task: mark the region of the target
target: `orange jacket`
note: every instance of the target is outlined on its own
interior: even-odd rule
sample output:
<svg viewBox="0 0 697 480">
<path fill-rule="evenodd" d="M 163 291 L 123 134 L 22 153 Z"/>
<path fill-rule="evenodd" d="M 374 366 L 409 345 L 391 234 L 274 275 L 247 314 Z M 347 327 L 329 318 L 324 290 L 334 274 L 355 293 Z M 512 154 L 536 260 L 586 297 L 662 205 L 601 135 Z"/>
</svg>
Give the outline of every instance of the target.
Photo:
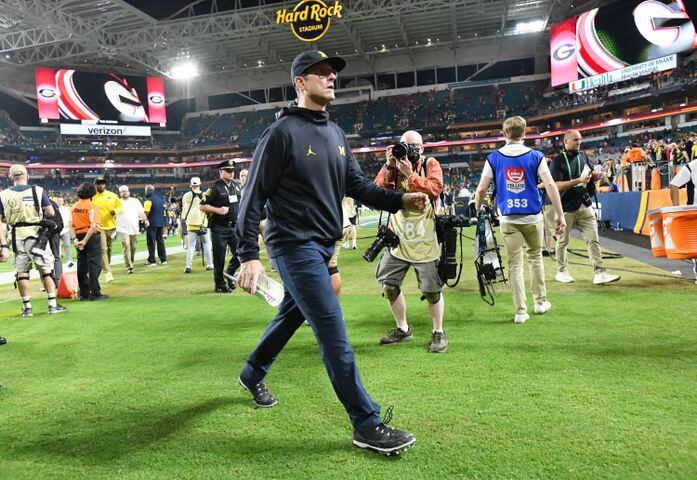
<svg viewBox="0 0 697 480">
<path fill-rule="evenodd" d="M 408 192 L 419 192 L 426 193 L 432 201 L 436 201 L 439 197 L 443 189 L 443 176 L 441 167 L 439 162 L 433 158 L 430 158 L 425 169 L 426 177 L 422 177 L 417 173 L 421 167 L 421 160 L 408 179 Z M 384 164 L 374 182 L 374 183 L 384 188 L 390 189 L 394 189 L 394 170 L 387 170 Z"/>
</svg>

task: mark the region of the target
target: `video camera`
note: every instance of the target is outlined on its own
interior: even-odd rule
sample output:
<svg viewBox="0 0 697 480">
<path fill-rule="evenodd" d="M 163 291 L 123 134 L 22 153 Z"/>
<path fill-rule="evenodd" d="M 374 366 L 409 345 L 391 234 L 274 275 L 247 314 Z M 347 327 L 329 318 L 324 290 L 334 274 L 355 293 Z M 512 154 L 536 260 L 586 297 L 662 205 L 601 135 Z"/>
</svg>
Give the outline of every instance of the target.
<svg viewBox="0 0 697 480">
<path fill-rule="evenodd" d="M 392 155 L 397 159 L 401 159 L 406 157 L 414 166 L 420 158 L 420 153 L 418 149 L 406 143 L 397 143 L 392 146 Z"/>
<path fill-rule="evenodd" d="M 46 249 L 49 239 L 53 232 L 57 227 L 57 223 L 51 220 L 43 219 L 38 223 L 39 229 L 37 233 L 37 237 L 35 242 L 30 251 L 32 254 L 39 255 L 43 255 Z"/>
<path fill-rule="evenodd" d="M 386 226 L 388 225 L 380 225 L 378 228 L 375 240 L 366 251 L 363 256 L 366 261 L 370 262 L 374 261 L 377 256 L 383 249 L 386 246 L 393 249 L 399 245 L 399 237 Z"/>
<path fill-rule="evenodd" d="M 456 283 L 448 286 L 455 286 L 459 281 L 459 276 L 462 269 L 462 247 L 459 263 L 460 267 L 458 271 L 457 246 L 457 238 L 458 234 L 457 229 L 461 229 L 470 225 L 469 219 L 463 215 L 443 215 L 435 217 L 436 234 L 441 247 L 441 254 L 438 266 L 438 270 L 439 276 L 443 282 L 447 283 L 448 280 L 457 279 Z M 463 232 L 460 230 L 460 237 Z"/>
</svg>

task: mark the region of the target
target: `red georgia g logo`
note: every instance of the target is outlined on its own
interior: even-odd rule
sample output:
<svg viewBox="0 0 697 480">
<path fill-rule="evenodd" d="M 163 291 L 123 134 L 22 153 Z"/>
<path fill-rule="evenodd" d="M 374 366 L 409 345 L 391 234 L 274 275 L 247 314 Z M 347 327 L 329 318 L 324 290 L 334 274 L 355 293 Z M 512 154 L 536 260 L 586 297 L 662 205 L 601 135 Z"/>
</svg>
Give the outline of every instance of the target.
<svg viewBox="0 0 697 480">
<path fill-rule="evenodd" d="M 519 183 L 525 181 L 525 173 L 523 168 L 506 168 L 505 173 L 506 179 L 511 182 L 515 183 Z"/>
</svg>

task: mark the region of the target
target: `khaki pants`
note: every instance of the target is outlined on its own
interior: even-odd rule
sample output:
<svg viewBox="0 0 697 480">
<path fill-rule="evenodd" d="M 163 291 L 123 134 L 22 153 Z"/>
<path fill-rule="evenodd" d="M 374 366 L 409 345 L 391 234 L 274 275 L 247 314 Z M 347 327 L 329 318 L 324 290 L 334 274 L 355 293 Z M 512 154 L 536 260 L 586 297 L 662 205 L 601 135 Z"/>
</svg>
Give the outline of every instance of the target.
<svg viewBox="0 0 697 480">
<path fill-rule="evenodd" d="M 546 290 L 542 252 L 544 226 L 542 221 L 532 224 L 517 224 L 501 222 L 501 230 L 508 258 L 510 283 L 512 291 L 516 314 L 527 312 L 527 308 L 523 267 L 523 247 L 527 245 L 528 255 L 528 260 L 534 303 L 543 303 L 546 299 Z"/>
<path fill-rule="evenodd" d="M 134 268 L 134 259 L 137 247 L 138 239 L 138 235 L 129 235 L 125 233 L 121 233 L 122 249 L 124 260 L 126 267 L 130 269 Z"/>
<path fill-rule="evenodd" d="M 115 230 L 116 229 L 108 229 L 110 230 L 103 229 L 101 236 L 102 260 L 102 268 L 103 272 L 107 273 L 111 273 L 110 265 L 112 250 L 113 241 L 112 236 Z"/>
<path fill-rule="evenodd" d="M 556 254 L 558 271 L 566 271 L 568 267 L 568 259 L 567 250 L 570 234 L 574 226 L 577 226 L 586 242 L 589 257 L 593 265 L 594 271 L 604 270 L 595 215 L 592 208 L 582 205 L 577 211 L 564 213 L 567 226 L 565 232 L 557 238 Z"/>
</svg>

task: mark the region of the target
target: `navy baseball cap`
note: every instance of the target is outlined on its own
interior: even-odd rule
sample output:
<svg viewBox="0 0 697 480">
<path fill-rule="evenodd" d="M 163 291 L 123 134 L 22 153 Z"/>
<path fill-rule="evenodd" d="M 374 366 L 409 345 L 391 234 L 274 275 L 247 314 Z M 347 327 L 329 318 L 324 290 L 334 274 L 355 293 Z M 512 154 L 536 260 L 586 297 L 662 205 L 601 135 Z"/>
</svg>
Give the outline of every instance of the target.
<svg viewBox="0 0 697 480">
<path fill-rule="evenodd" d="M 331 57 L 320 51 L 314 50 L 310 50 L 298 54 L 293 60 L 291 68 L 291 83 L 296 76 L 301 76 L 307 72 L 313 66 L 322 62 L 328 62 L 332 68 L 338 72 L 344 69 L 346 65 L 346 61 L 342 58 L 337 56 Z"/>
<path fill-rule="evenodd" d="M 94 184 L 105 184 L 107 183 L 104 177 L 100 176 L 95 179 Z"/>
</svg>

